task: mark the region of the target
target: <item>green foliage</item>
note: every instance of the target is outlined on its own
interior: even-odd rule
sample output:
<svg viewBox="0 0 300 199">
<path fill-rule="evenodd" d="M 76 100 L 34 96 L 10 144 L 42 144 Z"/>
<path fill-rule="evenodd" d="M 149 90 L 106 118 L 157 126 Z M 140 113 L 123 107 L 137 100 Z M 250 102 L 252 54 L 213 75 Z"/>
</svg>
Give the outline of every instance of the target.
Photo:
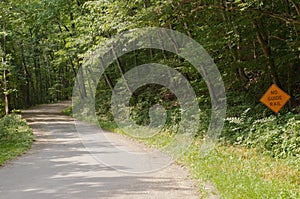
<svg viewBox="0 0 300 199">
<path fill-rule="evenodd" d="M 31 1 L 10 0 L 0 2 L 0 80 L 0 117 L 4 112 L 5 101 L 4 97 L 8 95 L 10 111 L 42 103 L 70 98 L 77 72 L 90 52 L 112 36 L 134 28 L 154 26 L 173 29 L 189 35 L 206 49 L 213 58 L 221 73 L 226 87 L 228 102 L 228 116 L 221 139 L 224 143 L 239 147 L 254 148 L 264 154 L 278 158 L 299 157 L 299 136 L 300 89 L 299 51 L 300 41 L 300 21 L 299 4 L 296 0 L 286 1 L 273 0 L 269 1 L 247 0 L 224 1 L 196 0 L 150 0 L 88 1 L 84 0 L 54 1 L 39 0 Z M 126 54 L 120 58 L 120 66 L 115 62 L 105 71 L 106 77 L 99 80 L 96 96 L 96 113 L 100 122 L 111 128 L 116 128 L 110 108 L 111 89 L 122 75 L 137 65 L 153 62 L 168 65 L 179 71 L 193 85 L 201 110 L 200 115 L 201 125 L 196 139 L 202 139 L 206 132 L 210 119 L 210 98 L 206 83 L 190 64 L 171 53 L 158 50 L 143 49 Z M 164 129 L 167 133 L 150 141 L 154 145 L 159 145 L 169 139 L 176 130 L 176 125 L 180 120 L 180 111 L 177 99 L 168 89 L 153 85 L 147 85 L 136 91 L 130 102 L 132 119 L 138 124 L 144 125 L 149 124 L 149 108 L 159 102 L 167 111 L 167 121 Z M 259 181 L 259 187 L 250 182 L 257 182 L 257 177 L 252 171 L 251 175 L 238 175 L 230 174 L 214 179 L 224 193 L 232 181 L 238 182 L 228 189 L 234 190 L 234 185 L 238 187 L 235 195 L 225 194 L 228 198 L 241 198 L 238 192 L 245 193 L 245 197 L 272 198 L 272 191 L 279 198 L 295 198 L 299 196 L 280 186 L 276 189 L 277 184 Z M 258 101 L 272 83 L 276 83 L 292 97 L 286 108 L 290 113 L 285 110 L 276 117 Z M 220 173 L 224 172 L 218 166 L 224 161 L 230 161 L 231 155 L 216 153 L 212 159 L 200 159 L 192 155 L 190 161 L 197 165 L 197 172 L 201 169 L 211 176 L 210 164 Z M 15 125 L 22 125 L 10 116 L 2 119 L 0 123 L 0 141 L 9 140 L 13 143 L 17 142 Z M 227 169 L 241 167 L 236 158 L 231 164 L 222 166 Z M 85 99 L 86 95 L 83 85 L 80 98 Z M 71 114 L 71 108 L 64 110 L 64 114 Z M 3 79 L 4 70 L 8 73 L 6 79 Z M 250 186 L 256 187 L 259 195 Z M 246 194 L 245 189 L 253 190 Z M 201 168 L 201 160 L 205 163 Z"/>
<path fill-rule="evenodd" d="M 12 114 L 13 115 L 8 115 L 0 119 L 0 165 L 1 165 L 6 161 L 16 157 L 21 154 L 25 152 L 26 150 L 30 148 L 34 138 L 32 131 L 21 117 L 20 115 Z"/>
<path fill-rule="evenodd" d="M 274 116 L 274 115 L 260 119 L 255 118 L 246 113 L 251 109 L 247 108 L 240 117 L 231 117 L 227 118 L 227 122 L 222 136 L 223 140 L 224 140 L 234 145 L 239 145 L 250 148 L 255 148 L 261 152 L 272 156 L 278 158 L 285 158 L 291 156 L 300 156 L 300 120 L 299 115 L 289 113 L 282 115 Z"/>
<path fill-rule="evenodd" d="M 78 69 L 83 64 L 83 58 L 98 45 L 115 34 L 134 28 L 154 26 L 170 28 L 187 34 L 204 46 L 214 59 L 222 73 L 227 90 L 236 92 L 232 97 L 246 96 L 240 101 L 256 105 L 263 91 L 273 82 L 280 83 L 282 88 L 288 91 L 292 95 L 290 111 L 298 111 L 297 106 L 299 102 L 299 57 L 299 16 L 297 4 L 293 1 L 232 1 L 228 2 L 220 1 L 173 0 L 99 1 L 74 0 L 66 1 L 49 1 L 39 0 L 28 3 L 17 0 L 0 3 L 1 11 L 0 25 L 1 57 L 9 58 L 12 67 L 8 81 L 9 96 L 18 100 L 10 100 L 10 109 L 69 98 L 71 94 L 74 78 Z M 164 56 L 154 50 L 149 57 L 150 51 L 136 52 L 138 56 L 137 63 L 148 63 L 149 60 L 167 64 L 172 66 L 188 78 L 195 88 L 195 92 L 201 92 L 201 99 L 208 102 L 207 91 L 203 92 L 206 87 L 201 78 L 186 62 L 180 61 L 174 56 Z M 124 72 L 134 64 L 134 54 L 123 58 Z M 116 80 L 121 74 L 115 71 L 108 71 L 109 78 Z"/>
<path fill-rule="evenodd" d="M 73 112 L 72 107 L 71 105 L 70 107 L 68 107 L 62 110 L 62 113 L 68 116 L 72 116 L 72 110 Z"/>
<path fill-rule="evenodd" d="M 267 155 L 262 154 L 251 148 L 249 149 L 242 147 L 243 143 L 233 143 L 236 145 L 224 145 L 217 144 L 216 148 L 207 155 L 203 155 L 201 149 L 203 141 L 202 137 L 198 137 L 191 145 L 189 149 L 179 158 L 178 163 L 184 165 L 191 171 L 191 175 L 198 183 L 202 198 L 205 198 L 212 193 L 206 193 L 208 185 L 213 185 L 216 189 L 221 198 L 241 198 L 245 199 L 260 198 L 266 198 L 297 199 L 300 197 L 299 180 L 299 174 L 300 170 L 299 163 L 299 156 L 287 156 L 283 159 L 273 158 L 269 156 L 266 149 L 263 150 Z M 164 147 L 174 139 L 174 134 L 170 128 L 148 139 L 138 139 L 138 141 L 145 143 L 152 147 L 159 148 Z M 105 129 L 127 135 L 118 128 L 115 123 L 101 120 L 99 125 Z M 235 129 L 241 129 L 239 124 L 242 124 L 241 118 L 228 118 L 231 130 L 236 131 Z M 294 119 L 290 119 L 292 124 L 291 129 L 299 131 L 299 126 L 294 124 Z M 244 112 L 243 117 L 245 119 L 249 110 Z M 262 127 L 263 121 L 255 127 Z M 291 114 L 289 118 L 294 118 Z M 227 140 L 231 137 L 227 135 Z M 202 115 L 206 118 L 208 116 Z M 238 136 L 235 137 L 239 140 Z"/>
<path fill-rule="evenodd" d="M 299 163 L 299 159 L 295 158 L 294 159 L 290 158 L 285 160 L 275 159 L 259 154 L 254 151 L 238 147 L 223 146 L 219 146 L 207 156 L 203 156 L 201 153 L 201 140 L 196 140 L 195 142 L 182 158 L 178 161 L 184 164 L 192 171 L 192 175 L 197 179 L 201 179 L 199 183 L 200 190 L 204 193 L 207 192 L 207 184 L 212 184 L 216 188 L 220 198 L 237 198 L 250 199 L 254 198 L 291 199 L 296 199 L 300 197 L 299 180 L 299 174 L 300 170 Z"/>
</svg>

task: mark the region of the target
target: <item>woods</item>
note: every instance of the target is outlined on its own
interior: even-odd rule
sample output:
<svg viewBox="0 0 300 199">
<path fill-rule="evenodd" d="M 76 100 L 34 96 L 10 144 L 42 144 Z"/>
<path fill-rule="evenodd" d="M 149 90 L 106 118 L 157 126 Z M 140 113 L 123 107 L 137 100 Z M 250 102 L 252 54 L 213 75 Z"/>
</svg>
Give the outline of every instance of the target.
<svg viewBox="0 0 300 199">
<path fill-rule="evenodd" d="M 85 56 L 103 41 L 118 33 L 134 28 L 151 26 L 170 28 L 186 34 L 204 46 L 213 58 L 223 75 L 228 94 L 238 99 L 231 100 L 231 104 L 245 104 L 258 105 L 258 99 L 273 82 L 293 96 L 288 106 L 289 111 L 297 112 L 297 106 L 299 102 L 299 43 L 300 11 L 298 2 L 294 0 L 272 0 L 226 1 L 222 0 L 214 1 L 173 0 L 99 1 L 67 0 L 55 1 L 37 0 L 29 2 L 24 2 L 16 0 L 2 0 L 1 5 L 1 17 L 0 21 L 1 31 L 1 90 L 2 112 L 57 100 L 70 98 L 74 79 L 78 69 L 82 64 Z M 125 60 L 129 63 L 133 59 L 136 65 L 144 59 L 139 52 Z M 107 72 L 106 76 L 107 84 L 111 84 L 109 79 L 119 78 L 115 72 Z M 156 57 L 152 50 L 142 53 L 148 57 Z M 174 56 L 163 53 L 163 58 L 170 61 Z M 196 82 L 201 81 L 199 76 L 189 78 Z M 183 62 L 179 59 L 178 66 L 182 66 Z M 121 73 L 129 69 L 124 66 Z"/>
<path fill-rule="evenodd" d="M 230 124 L 232 117 L 246 122 L 245 127 L 250 123 L 274 115 L 259 100 L 271 84 L 275 84 L 288 93 L 291 98 L 280 114 L 291 116 L 278 117 L 284 124 L 299 113 L 300 92 L 299 88 L 300 80 L 299 65 L 300 39 L 299 35 L 300 27 L 299 3 L 294 0 L 262 0 L 232 1 L 220 0 L 216 1 L 172 0 L 99 1 L 67 0 L 54 1 L 40 0 L 25 2 L 14 0 L 2 0 L 0 20 L 1 90 L 0 99 L 1 115 L 38 104 L 70 99 L 75 81 L 82 79 L 89 69 L 79 70 L 97 48 L 114 36 L 135 28 L 152 27 L 161 27 L 175 30 L 185 34 L 202 45 L 214 60 L 222 76 L 225 86 L 227 98 L 227 114 L 229 125 L 223 132 L 226 141 L 235 143 L 247 140 L 248 133 L 253 130 L 240 126 L 238 132 Z M 191 84 L 196 94 L 201 112 L 201 126 L 197 135 L 204 136 L 209 123 L 211 100 L 208 84 L 188 61 L 170 52 L 154 49 L 139 49 L 119 57 L 113 47 L 111 54 L 116 60 L 108 67 L 98 83 L 88 79 L 86 84 L 81 84 L 79 90 L 81 99 L 85 99 L 91 93 L 87 93 L 92 83 L 97 84 L 96 101 L 96 113 L 100 122 L 112 122 L 111 103 L 112 90 L 120 78 L 129 70 L 145 63 L 156 63 L 168 65 L 181 73 Z M 168 89 L 156 84 L 144 85 L 134 92 L 130 102 L 132 119 L 139 125 L 149 124 L 149 108 L 156 103 L 162 104 L 167 111 L 166 129 L 170 130 L 180 119 L 180 106 L 175 95 Z M 181 49 L 174 40 L 172 44 L 177 52 Z M 243 118 L 246 113 L 248 119 L 247 123 Z M 282 141 L 277 143 L 281 148 Z M 285 147 L 279 151 L 286 151 Z M 100 60 L 102 66 L 104 60 Z M 294 141 L 298 147 L 298 141 Z"/>
<path fill-rule="evenodd" d="M 126 73 L 134 71 L 134 75 L 144 76 L 133 69 L 144 64 L 155 63 L 159 66 L 167 65 L 183 76 L 190 84 L 195 93 L 199 109 L 200 124 L 189 148 L 179 162 L 189 168 L 195 178 L 212 182 L 224 198 L 299 198 L 300 107 L 300 0 L 115 0 L 32 0 L 28 1 L 14 0 L 0 0 L 0 118 L 0 143 L 7 143 L 7 140 L 23 142 L 19 140 L 14 125 L 25 125 L 18 116 L 8 114 L 39 104 L 71 99 L 75 81 L 85 82 L 77 85 L 79 98 L 85 101 L 90 95 L 95 95 L 95 107 L 97 122 L 105 129 L 121 132 L 117 126 L 112 111 L 112 98 L 113 90 Z M 133 51 L 119 55 L 118 46 L 112 45 L 107 54 L 115 60 L 105 69 L 106 57 L 96 57 L 99 70 L 105 70 L 98 82 L 93 78 L 85 79 L 86 75 L 94 72 L 88 67 L 81 67 L 89 64 L 89 58 L 114 37 L 136 28 L 158 27 L 177 31 L 186 35 L 202 45 L 214 61 L 221 75 L 225 86 L 227 111 L 223 129 L 215 149 L 209 156 L 203 157 L 199 156 L 202 144 L 206 139 L 211 117 L 213 100 L 218 99 L 219 93 L 212 97 L 212 86 L 205 79 L 205 73 L 198 72 L 189 61 L 177 54 L 182 48 L 171 36 L 167 37 L 161 33 L 160 37 L 170 41 L 173 51 L 165 51 L 166 42 L 156 41 L 162 47 L 158 49 L 130 47 Z M 151 125 L 152 106 L 159 104 L 166 110 L 166 119 L 162 132 L 142 141 L 156 148 L 165 147 L 178 133 L 178 125 L 185 110 L 181 110 L 179 98 L 169 89 L 156 83 L 144 85 L 132 91 L 129 83 L 125 81 L 124 86 L 132 95 L 129 102 L 130 118 L 138 125 Z M 276 115 L 259 100 L 273 83 L 291 97 L 282 110 Z M 24 134 L 24 147 L 29 148 L 33 138 L 27 126 Z M 159 78 L 177 78 L 175 71 Z M 123 42 L 129 45 L 141 45 L 134 42 Z M 96 89 L 95 93 L 90 92 L 93 85 Z M 68 114 L 72 113 L 71 108 L 65 110 Z M 18 149 L 18 144 L 12 146 Z"/>
<path fill-rule="evenodd" d="M 263 1 L 259 0 L 243 1 L 204 1 L 182 0 L 154 1 L 146 0 L 126 1 L 97 1 L 67 0 L 55 1 L 37 0 L 30 2 L 13 1 L 3 0 L 1 4 L 0 36 L 1 48 L 1 111 L 3 115 L 15 109 L 20 109 L 43 103 L 47 103 L 70 98 L 76 77 L 83 77 L 78 70 L 85 62 L 86 57 L 105 41 L 115 35 L 134 28 L 149 27 L 160 27 L 172 29 L 183 33 L 192 38 L 204 47 L 215 61 L 224 81 L 228 100 L 228 116 L 240 116 L 247 108 L 251 109 L 249 113 L 258 119 L 273 114 L 258 101 L 270 85 L 274 83 L 287 92 L 292 98 L 283 112 L 299 113 L 299 88 L 300 78 L 299 67 L 300 61 L 299 57 L 300 45 L 299 36 L 300 26 L 299 3 L 293 0 L 284 0 Z M 110 97 L 112 89 L 120 77 L 129 70 L 144 63 L 154 62 L 168 65 L 182 73 L 190 82 L 198 97 L 199 105 L 209 112 L 210 100 L 206 83 L 198 72 L 186 61 L 172 53 L 153 49 L 141 49 L 119 57 L 112 51 L 116 59 L 106 71 L 98 85 L 97 96 L 97 113 L 100 118 L 111 118 L 110 109 Z M 180 115 L 176 98 L 170 91 L 157 85 L 148 85 L 136 91 L 132 100 L 133 111 L 132 116 L 140 124 L 146 124 L 149 120 L 147 109 L 157 101 L 161 101 L 169 111 L 168 124 L 179 120 Z M 85 99 L 88 85 L 83 84 L 80 89 L 81 97 Z"/>
</svg>

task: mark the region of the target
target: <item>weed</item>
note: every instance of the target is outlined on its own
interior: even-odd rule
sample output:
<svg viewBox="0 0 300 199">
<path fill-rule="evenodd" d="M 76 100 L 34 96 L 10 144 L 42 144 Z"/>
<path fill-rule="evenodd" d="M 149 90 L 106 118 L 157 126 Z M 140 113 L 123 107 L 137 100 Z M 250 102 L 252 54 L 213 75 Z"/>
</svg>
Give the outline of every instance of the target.
<svg viewBox="0 0 300 199">
<path fill-rule="evenodd" d="M 26 150 L 30 148 L 34 138 L 32 131 L 26 123 L 25 120 L 22 119 L 20 115 L 12 114 L 13 115 L 4 116 L 4 117 L 0 119 L 0 165 L 1 165 L 6 161 L 14 158 L 25 152 Z"/>
</svg>

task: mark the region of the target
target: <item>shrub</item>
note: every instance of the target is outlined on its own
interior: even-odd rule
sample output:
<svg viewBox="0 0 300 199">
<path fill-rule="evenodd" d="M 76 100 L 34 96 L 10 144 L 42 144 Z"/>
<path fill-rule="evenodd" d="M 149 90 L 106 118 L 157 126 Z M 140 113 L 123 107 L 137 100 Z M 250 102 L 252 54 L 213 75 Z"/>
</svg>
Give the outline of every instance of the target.
<svg viewBox="0 0 300 199">
<path fill-rule="evenodd" d="M 299 116 L 290 113 L 283 115 L 264 117 L 266 118 L 259 119 L 248 116 L 247 113 L 250 109 L 246 109 L 243 114 L 239 117 L 235 117 L 227 118 L 226 123 L 222 137 L 222 140 L 231 144 L 236 145 L 240 145 L 251 148 L 256 148 L 263 153 L 270 155 L 274 157 L 283 158 L 290 156 L 300 156 L 300 123 Z"/>
</svg>

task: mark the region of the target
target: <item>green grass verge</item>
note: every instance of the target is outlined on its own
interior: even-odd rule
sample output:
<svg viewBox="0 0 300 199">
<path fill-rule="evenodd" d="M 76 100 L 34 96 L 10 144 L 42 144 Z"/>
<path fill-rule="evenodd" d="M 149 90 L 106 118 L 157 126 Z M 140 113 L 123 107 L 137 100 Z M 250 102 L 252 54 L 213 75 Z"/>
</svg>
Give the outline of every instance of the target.
<svg viewBox="0 0 300 199">
<path fill-rule="evenodd" d="M 207 194 L 205 188 L 205 184 L 209 183 L 215 186 L 221 198 L 236 199 L 259 199 L 263 198 L 270 199 L 300 199 L 300 160 L 296 158 L 276 159 L 258 152 L 254 149 L 247 149 L 242 147 L 226 146 L 218 145 L 208 156 L 202 156 L 200 150 L 202 139 L 196 139 L 189 149 L 177 162 L 183 165 L 189 169 L 192 176 L 198 184 L 200 192 L 203 193 L 202 198 L 206 198 Z M 153 147 L 159 148 L 170 142 L 172 138 L 172 134 L 164 132 L 149 139 L 145 139 L 137 140 Z M 119 133 L 124 134 L 115 124 L 108 122 L 100 122 L 100 126 L 104 129 Z"/>
<path fill-rule="evenodd" d="M 212 184 L 217 190 L 220 198 L 233 199 L 300 199 L 300 161 L 299 157 L 288 156 L 285 158 L 275 158 L 268 155 L 270 153 L 261 153 L 260 148 L 247 148 L 240 145 L 232 145 L 228 144 L 227 146 L 219 144 L 209 155 L 203 156 L 200 151 L 202 143 L 202 139 L 196 138 L 194 142 L 181 158 L 178 159 L 178 163 L 189 169 L 191 176 L 198 184 L 199 190 L 201 193 L 201 198 L 207 198 L 208 194 L 205 189 L 207 184 Z M 147 139 L 138 139 L 137 141 L 144 143 L 151 147 L 160 148 L 171 142 L 174 134 L 165 131 Z M 117 127 L 115 123 L 111 122 L 109 118 L 101 118 L 100 123 L 101 128 L 128 136 L 132 139 L 134 139 Z M 255 130 L 261 135 L 259 129 L 265 126 L 259 126 Z M 266 125 L 265 121 L 263 124 Z"/>
<path fill-rule="evenodd" d="M 214 184 L 221 197 L 230 199 L 234 198 L 249 199 L 271 198 L 278 199 L 296 199 L 300 198 L 300 189 L 299 185 L 300 181 L 300 160 L 295 158 L 279 159 L 275 159 L 257 152 L 254 150 L 230 146 L 219 146 L 207 156 L 201 156 L 200 151 L 201 141 L 195 142 L 191 147 L 190 149 L 179 161 L 187 166 L 192 173 L 195 179 L 200 179 L 204 182 L 210 182 Z M 203 191 L 203 182 L 198 185 Z"/>
<path fill-rule="evenodd" d="M 12 114 L 13 115 L 4 116 L 4 117 L 0 119 L 0 165 L 2 165 L 7 161 L 12 159 L 22 154 L 31 147 L 34 137 L 32 131 L 27 124 L 21 117 L 20 115 Z"/>
</svg>

